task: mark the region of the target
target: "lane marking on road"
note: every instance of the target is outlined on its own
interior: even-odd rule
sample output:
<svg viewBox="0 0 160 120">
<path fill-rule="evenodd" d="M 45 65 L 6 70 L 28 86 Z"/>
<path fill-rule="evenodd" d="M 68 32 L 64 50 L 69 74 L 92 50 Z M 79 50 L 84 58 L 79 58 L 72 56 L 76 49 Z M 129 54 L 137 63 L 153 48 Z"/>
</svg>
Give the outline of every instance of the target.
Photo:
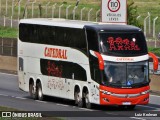
<svg viewBox="0 0 160 120">
<path fill-rule="evenodd" d="M 19 76 L 14 74 L 4 73 L 0 72 L 0 74 L 12 76 L 17 76 L 15 77 Z"/>
<path fill-rule="evenodd" d="M 85 108 L 78 108 L 81 110 L 93 111 L 97 111 L 95 110 L 93 110 Z"/>
<path fill-rule="evenodd" d="M 20 97 L 16 97 L 14 98 L 26 100 L 27 98 Z"/>
<path fill-rule="evenodd" d="M 48 103 L 45 101 L 35 100 L 36 102 L 43 103 Z"/>
<path fill-rule="evenodd" d="M 160 97 L 160 96 L 154 95 L 149 95 L 155 97 Z"/>
<path fill-rule="evenodd" d="M 9 97 L 18 99 L 22 99 L 25 100 L 29 98 L 27 98 L 19 97 L 6 95 L 2 94 L 0 94 L 0 96 Z"/>
<path fill-rule="evenodd" d="M 112 115 L 120 115 L 118 114 L 112 113 L 110 112 L 106 112 L 107 114 Z"/>
<path fill-rule="evenodd" d="M 132 119 L 142 120 L 146 120 L 147 119 L 135 117 L 129 117 Z"/>
<path fill-rule="evenodd" d="M 0 94 L 0 96 L 3 96 L 8 97 L 8 95 Z"/>
<path fill-rule="evenodd" d="M 61 106 L 65 106 L 65 107 L 70 105 L 61 104 L 57 104 L 55 105 Z"/>
<path fill-rule="evenodd" d="M 73 108 L 78 108 L 75 106 L 73 106 Z"/>
</svg>

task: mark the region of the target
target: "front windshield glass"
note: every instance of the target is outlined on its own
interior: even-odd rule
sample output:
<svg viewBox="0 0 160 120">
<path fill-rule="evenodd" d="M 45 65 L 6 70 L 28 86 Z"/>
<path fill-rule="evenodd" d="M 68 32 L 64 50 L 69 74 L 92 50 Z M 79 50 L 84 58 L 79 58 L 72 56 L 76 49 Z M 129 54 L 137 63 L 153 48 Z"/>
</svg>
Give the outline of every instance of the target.
<svg viewBox="0 0 160 120">
<path fill-rule="evenodd" d="M 117 63 L 105 61 L 104 78 L 102 84 L 104 85 L 116 87 L 137 87 L 145 85 L 149 83 L 148 76 L 148 62 L 146 61 L 147 62 L 130 63 Z"/>
<path fill-rule="evenodd" d="M 136 56 L 148 54 L 147 49 L 145 38 L 142 32 L 111 32 L 107 32 L 105 33 L 99 33 L 100 43 L 101 52 L 104 54 L 112 56 L 126 56 L 124 57 L 132 56 Z"/>
</svg>

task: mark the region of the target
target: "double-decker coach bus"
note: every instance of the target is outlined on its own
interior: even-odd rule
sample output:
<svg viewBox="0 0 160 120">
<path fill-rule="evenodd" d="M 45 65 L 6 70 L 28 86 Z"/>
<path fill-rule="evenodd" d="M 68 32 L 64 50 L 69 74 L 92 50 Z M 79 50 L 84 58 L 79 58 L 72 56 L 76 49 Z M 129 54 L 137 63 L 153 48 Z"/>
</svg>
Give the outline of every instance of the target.
<svg viewBox="0 0 160 120">
<path fill-rule="evenodd" d="M 145 37 L 141 29 L 130 25 L 112 25 L 101 23 L 86 22 L 61 19 L 45 19 L 39 18 L 37 19 L 21 19 L 19 26 L 18 51 L 18 67 L 19 87 L 21 90 L 29 92 L 32 98 L 35 99 L 43 100 L 45 96 L 52 96 L 67 99 L 74 100 L 76 104 L 80 107 L 84 106 L 88 108 L 92 108 L 92 104 L 105 105 L 116 105 L 130 109 L 132 109 L 139 104 L 143 105 L 149 103 L 149 92 L 150 88 L 149 85 L 150 81 L 149 76 L 149 55 L 154 59 L 154 70 L 157 70 L 158 66 L 158 60 L 153 53 L 148 53 Z"/>
</svg>

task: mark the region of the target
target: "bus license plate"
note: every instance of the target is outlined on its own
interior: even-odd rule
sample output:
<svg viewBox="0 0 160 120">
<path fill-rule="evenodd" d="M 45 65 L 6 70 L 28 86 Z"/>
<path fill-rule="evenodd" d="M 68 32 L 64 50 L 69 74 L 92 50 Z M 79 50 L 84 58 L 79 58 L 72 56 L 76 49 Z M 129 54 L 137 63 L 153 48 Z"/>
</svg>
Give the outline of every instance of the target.
<svg viewBox="0 0 160 120">
<path fill-rule="evenodd" d="M 131 102 L 123 102 L 122 105 L 131 105 Z"/>
</svg>

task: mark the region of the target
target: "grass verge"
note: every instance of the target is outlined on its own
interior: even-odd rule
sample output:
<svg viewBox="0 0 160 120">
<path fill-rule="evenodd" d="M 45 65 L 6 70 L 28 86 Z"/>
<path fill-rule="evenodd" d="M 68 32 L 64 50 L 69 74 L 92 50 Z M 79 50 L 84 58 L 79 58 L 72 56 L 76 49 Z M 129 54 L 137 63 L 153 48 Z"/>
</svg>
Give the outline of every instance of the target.
<svg viewBox="0 0 160 120">
<path fill-rule="evenodd" d="M 6 27 L 0 26 L 0 37 L 9 38 L 16 38 L 18 33 L 18 29 L 14 28 Z"/>
<path fill-rule="evenodd" d="M 149 47 L 148 50 L 150 52 L 152 52 L 158 56 L 160 56 L 160 48 Z"/>
</svg>

